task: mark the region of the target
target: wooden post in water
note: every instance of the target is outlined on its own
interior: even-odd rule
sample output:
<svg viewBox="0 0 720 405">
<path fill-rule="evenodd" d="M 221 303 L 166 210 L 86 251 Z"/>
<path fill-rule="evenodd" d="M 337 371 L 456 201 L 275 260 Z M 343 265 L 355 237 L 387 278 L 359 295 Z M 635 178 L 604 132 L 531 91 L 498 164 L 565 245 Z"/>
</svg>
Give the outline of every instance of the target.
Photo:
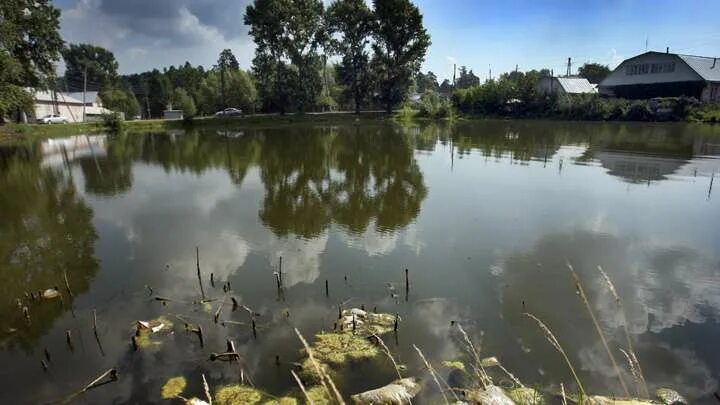
<svg viewBox="0 0 720 405">
<path fill-rule="evenodd" d="M 200 247 L 196 246 L 196 255 L 197 275 L 200 289 L 201 293 L 202 300 L 205 301 L 205 296 L 202 281 L 200 266 L 199 261 L 199 248 Z"/>
<path fill-rule="evenodd" d="M 405 294 L 405 299 L 406 303 L 408 301 L 409 291 L 409 271 L 406 267 L 405 272 L 405 290 L 406 296 Z"/>
<path fill-rule="evenodd" d="M 256 323 L 254 317 L 254 315 L 251 321 L 253 336 L 256 340 L 257 337 L 256 328 Z"/>
<path fill-rule="evenodd" d="M 66 340 L 67 344 L 72 351 L 74 348 L 72 339 L 72 335 L 70 330 L 66 330 Z"/>
<path fill-rule="evenodd" d="M 327 279 L 325 281 L 325 291 L 326 297 L 329 297 L 329 283 Z"/>
<path fill-rule="evenodd" d="M 280 256 L 279 259 L 279 269 L 278 274 L 279 272 L 279 279 L 281 284 L 282 282 L 282 256 Z"/>
</svg>

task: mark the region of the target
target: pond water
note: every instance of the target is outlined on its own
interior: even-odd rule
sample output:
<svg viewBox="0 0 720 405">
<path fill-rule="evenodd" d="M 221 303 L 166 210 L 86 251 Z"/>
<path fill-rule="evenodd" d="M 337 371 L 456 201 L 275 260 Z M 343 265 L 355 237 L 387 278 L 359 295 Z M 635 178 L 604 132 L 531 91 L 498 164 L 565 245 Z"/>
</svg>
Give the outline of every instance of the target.
<svg viewBox="0 0 720 405">
<path fill-rule="evenodd" d="M 438 403 L 437 391 L 413 346 L 417 345 L 445 379 L 442 361 L 468 358 L 453 323 L 462 325 L 485 356 L 494 356 L 524 384 L 558 393 L 560 382 L 572 393 L 577 388 L 564 361 L 525 311 L 545 321 L 565 349 L 588 393 L 624 394 L 567 265 L 573 266 L 632 395 L 636 388 L 620 348 L 627 349 L 626 326 L 649 388 L 672 387 L 694 402 L 713 403 L 720 376 L 720 194 L 720 178 L 720 127 L 665 124 L 615 124 L 481 121 L 444 125 L 401 125 L 375 121 L 340 125 L 316 123 L 264 127 L 80 136 L 0 149 L 0 403 L 45 403 L 63 399 L 114 366 L 120 379 L 74 398 L 79 403 L 161 403 L 160 389 L 169 377 L 184 376 L 189 381 L 185 396 L 202 396 L 202 374 L 211 387 L 240 382 L 240 375 L 275 396 L 297 388 L 289 371 L 305 358 L 294 327 L 310 341 L 319 330 L 332 330 L 340 306 L 371 309 L 401 316 L 397 335 L 383 337 L 398 363 L 408 367 L 404 374 L 423 378 L 424 390 L 415 403 Z M 353 364 L 336 377 L 340 390 L 347 395 L 382 386 L 397 377 L 391 363 L 381 358 Z M 175 325 L 157 334 L 157 344 L 135 351 L 131 343 L 136 322 L 163 316 Z M 208 361 L 211 352 L 224 352 L 226 338 L 234 341 L 242 361 L 238 364 Z M 64 299 L 34 301 L 24 294 L 57 286 Z M 248 310 L 233 309 L 230 296 L 259 314 L 254 338 Z M 613 282 L 623 305 L 620 311 L 597 266 L 601 266 Z M 197 276 L 196 247 L 207 301 L 203 306 Z M 184 330 L 184 322 L 202 326 L 204 339 Z M 276 275 L 282 259 L 282 292 L 278 292 Z M 93 331 L 93 310 L 97 318 L 98 346 Z M 65 342 L 68 329 L 72 334 L 73 349 Z M 405 294 L 405 268 L 411 282 Z M 46 372 L 40 363 L 50 353 Z M 65 273 L 73 296 L 66 293 Z"/>
</svg>

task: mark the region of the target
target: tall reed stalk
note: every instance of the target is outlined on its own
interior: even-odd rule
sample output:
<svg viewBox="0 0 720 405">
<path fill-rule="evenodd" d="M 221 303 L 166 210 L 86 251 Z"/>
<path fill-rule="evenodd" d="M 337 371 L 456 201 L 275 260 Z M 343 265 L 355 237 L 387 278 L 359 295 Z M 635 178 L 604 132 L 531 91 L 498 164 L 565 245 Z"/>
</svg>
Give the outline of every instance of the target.
<svg viewBox="0 0 720 405">
<path fill-rule="evenodd" d="M 538 318 L 532 314 L 528 313 L 524 313 L 523 315 L 527 316 L 535 321 L 543 332 L 546 338 L 557 351 L 561 354 L 565 361 L 577 385 L 580 392 L 580 403 L 582 403 L 586 397 L 586 394 L 583 386 L 576 372 L 565 351 L 557 339 L 548 327 Z"/>
<path fill-rule="evenodd" d="M 606 339 L 592 309 L 585 293 L 580 279 L 578 275 L 571 264 L 567 262 L 567 265 L 572 274 L 576 284 L 576 288 L 591 318 L 595 328 L 605 349 L 607 354 L 610 359 L 613 366 L 614 370 L 626 396 L 630 396 L 628 389 L 615 359 L 615 358 L 610 349 Z"/>
<path fill-rule="evenodd" d="M 413 345 L 414 350 L 415 349 L 427 368 L 431 375 L 434 381 L 438 387 L 446 405 L 450 405 L 447 397 L 445 394 L 444 389 L 440 382 L 434 369 L 428 361 L 420 349 L 415 345 Z M 454 391 L 452 389 L 449 391 L 455 395 Z"/>
<path fill-rule="evenodd" d="M 478 376 L 482 386 L 486 389 L 493 384 L 492 380 L 488 375 L 483 366 L 478 351 L 466 332 L 458 322 L 457 327 L 462 335 L 469 350 L 474 359 Z"/>
<path fill-rule="evenodd" d="M 319 365 L 315 359 L 311 348 L 297 328 L 295 328 L 295 332 L 305 348 L 308 354 L 308 356 L 319 377 L 322 384 L 326 391 L 328 398 L 335 398 L 335 399 L 339 405 L 345 405 L 345 402 L 331 378 Z"/>
<path fill-rule="evenodd" d="M 632 341 L 627 325 L 628 323 L 624 307 L 615 287 L 613 283 L 601 266 L 597 266 L 598 271 L 600 272 L 610 292 L 614 298 L 618 308 L 618 311 L 622 318 L 622 325 L 626 340 L 627 346 L 627 352 L 621 349 L 627 360 L 632 374 L 636 382 L 638 394 L 642 395 L 646 398 L 650 397 L 649 393 L 642 369 L 638 360 L 633 346 Z"/>
</svg>

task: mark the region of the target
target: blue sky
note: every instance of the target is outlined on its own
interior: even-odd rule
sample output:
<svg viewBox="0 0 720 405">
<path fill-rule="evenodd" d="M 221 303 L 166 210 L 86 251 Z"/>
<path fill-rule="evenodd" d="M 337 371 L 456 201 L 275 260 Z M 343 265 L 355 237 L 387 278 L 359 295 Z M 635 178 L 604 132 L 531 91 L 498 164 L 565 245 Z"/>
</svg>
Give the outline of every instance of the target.
<svg viewBox="0 0 720 405">
<path fill-rule="evenodd" d="M 484 79 L 492 67 L 493 75 L 514 69 L 517 64 L 521 70 L 548 68 L 564 73 L 567 58 L 572 56 L 574 68 L 588 61 L 599 62 L 613 67 L 626 58 L 645 51 L 647 38 L 649 50 L 665 50 L 666 45 L 674 52 L 720 57 L 720 0 L 674 0 L 575 0 L 498 1 L 470 0 L 416 0 L 433 41 L 422 69 L 434 71 L 441 78 L 452 76 L 452 64 L 466 65 Z M 254 47 L 242 22 L 243 11 L 250 0 L 58 0 L 54 3 L 63 10 L 62 33 L 66 40 L 72 42 L 91 42 L 111 49 L 119 59 L 121 72 L 130 73 L 189 61 L 193 64 L 212 65 L 221 49 L 228 47 L 234 51 L 243 66 L 250 67 Z"/>
</svg>

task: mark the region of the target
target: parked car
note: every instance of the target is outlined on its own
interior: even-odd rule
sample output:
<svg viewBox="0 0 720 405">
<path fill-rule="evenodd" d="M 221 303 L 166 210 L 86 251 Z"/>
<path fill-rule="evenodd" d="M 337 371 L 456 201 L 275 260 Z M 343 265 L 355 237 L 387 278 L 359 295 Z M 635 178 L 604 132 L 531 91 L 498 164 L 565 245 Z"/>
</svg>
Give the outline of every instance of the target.
<svg viewBox="0 0 720 405">
<path fill-rule="evenodd" d="M 241 116 L 243 112 L 242 111 L 241 109 L 235 108 L 226 108 L 226 109 L 219 111 L 215 113 L 215 116 Z"/>
<path fill-rule="evenodd" d="M 69 120 L 65 117 L 61 115 L 54 114 L 50 114 L 40 118 L 36 121 L 39 123 L 46 124 L 65 124 L 69 122 Z"/>
</svg>

